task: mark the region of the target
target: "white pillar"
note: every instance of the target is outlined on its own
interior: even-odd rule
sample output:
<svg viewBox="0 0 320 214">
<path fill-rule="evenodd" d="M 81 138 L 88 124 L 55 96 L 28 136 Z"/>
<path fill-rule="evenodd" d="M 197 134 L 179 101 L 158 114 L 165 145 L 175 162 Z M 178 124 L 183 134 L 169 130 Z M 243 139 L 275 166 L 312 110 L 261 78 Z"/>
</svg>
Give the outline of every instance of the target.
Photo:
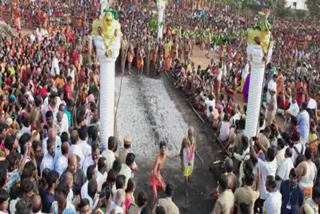
<svg viewBox="0 0 320 214">
<path fill-rule="evenodd" d="M 163 33 L 163 27 L 162 23 L 164 20 L 165 9 L 166 3 L 163 1 L 157 1 L 158 17 L 158 29 L 157 40 L 158 42 L 161 37 L 162 39 Z"/>
<path fill-rule="evenodd" d="M 263 82 L 265 71 L 265 67 L 266 63 L 263 60 L 263 51 L 261 46 L 259 45 L 248 44 L 247 49 L 247 55 L 251 68 L 249 88 L 249 94 L 247 108 L 246 120 L 245 131 L 245 135 L 249 138 L 256 136 L 258 130 L 257 130 L 259 122 L 259 118 L 263 86 Z M 267 61 L 271 61 L 270 60 L 272 53 L 272 49 L 271 47 L 268 53 Z"/>
<path fill-rule="evenodd" d="M 100 70 L 100 131 L 100 141 L 104 146 L 104 148 L 107 148 L 108 139 L 110 136 L 114 136 L 114 125 L 115 103 L 115 62 L 119 54 L 120 46 L 120 36 L 116 37 L 113 43 L 110 48 L 112 51 L 112 56 L 107 58 L 106 53 L 106 47 L 103 40 L 102 36 L 94 36 L 93 40 L 95 45 L 97 54 L 99 58 Z"/>
<path fill-rule="evenodd" d="M 104 9 L 107 9 L 108 4 L 108 0 L 100 0 L 100 4 L 101 8 L 100 7 L 101 11 L 100 16 L 103 16 L 104 13 L 103 12 Z"/>
</svg>

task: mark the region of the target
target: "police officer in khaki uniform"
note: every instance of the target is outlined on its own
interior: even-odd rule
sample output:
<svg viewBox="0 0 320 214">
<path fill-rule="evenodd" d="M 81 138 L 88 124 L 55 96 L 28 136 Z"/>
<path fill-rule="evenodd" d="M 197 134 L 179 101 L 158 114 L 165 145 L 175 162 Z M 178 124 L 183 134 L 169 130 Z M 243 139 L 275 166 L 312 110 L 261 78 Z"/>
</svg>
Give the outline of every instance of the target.
<svg viewBox="0 0 320 214">
<path fill-rule="evenodd" d="M 131 134 L 127 134 L 124 138 L 124 148 L 121 148 L 119 152 L 118 159 L 118 160 L 121 164 L 125 163 L 126 157 L 128 153 L 132 152 L 131 148 L 132 140 L 132 136 Z"/>
</svg>

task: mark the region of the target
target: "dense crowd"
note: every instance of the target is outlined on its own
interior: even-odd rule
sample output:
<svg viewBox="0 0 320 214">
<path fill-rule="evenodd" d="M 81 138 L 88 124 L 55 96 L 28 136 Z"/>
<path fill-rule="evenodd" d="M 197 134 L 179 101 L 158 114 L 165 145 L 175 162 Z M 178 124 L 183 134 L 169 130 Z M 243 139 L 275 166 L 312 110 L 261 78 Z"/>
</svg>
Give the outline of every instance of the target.
<svg viewBox="0 0 320 214">
<path fill-rule="evenodd" d="M 317 69 L 319 56 L 317 44 L 319 35 L 317 26 L 303 21 L 298 22 L 295 28 L 287 20 L 277 20 L 274 26 L 273 35 L 275 46 L 271 63 L 267 65 L 260 121 L 260 134 L 251 140 L 244 136 L 246 109 L 232 99 L 237 92 L 243 94 L 244 101 L 247 101 L 250 76 L 250 65 L 245 53 L 246 44 L 244 36 L 239 36 L 222 45 L 211 42 L 210 35 L 245 30 L 253 23 L 246 18 L 235 14 L 227 8 L 213 11 L 192 11 L 172 6 L 167 9 L 164 39 L 156 41 L 155 32 L 148 24 L 152 18 L 155 7 L 143 4 L 138 7 L 127 4 L 113 5 L 119 12 L 123 34 L 119 63 L 123 72 L 131 73 L 134 66 L 143 73 L 170 71 L 177 79 L 175 86 L 184 91 L 190 103 L 202 113 L 210 122 L 226 152 L 230 157 L 224 161 L 224 174 L 220 177 L 217 190 L 213 191 L 215 203 L 213 213 L 318 213 L 320 202 L 320 166 L 318 122 L 318 94 L 311 94 L 311 81 L 316 82 L 319 77 Z M 135 194 L 135 175 L 139 172 L 131 146 L 134 137 L 128 133 L 121 142 L 116 137 L 110 137 L 105 149 L 99 141 L 99 117 L 98 106 L 99 84 L 99 65 L 88 29 L 79 30 L 73 27 L 56 26 L 48 24 L 29 35 L 0 39 L 0 95 L 1 119 L 0 126 L 1 141 L 0 182 L 0 213 L 64 213 L 98 213 L 127 214 L 150 213 L 164 214 L 179 213 L 179 209 L 172 200 L 175 185 L 165 182 L 160 173 L 166 159 L 181 158 L 186 198 L 188 194 L 188 183 L 193 171 L 196 147 L 196 141 L 193 128 L 189 127 L 188 136 L 182 140 L 181 153 L 171 157 L 166 154 L 166 142 L 161 142 L 149 183 L 152 193 L 151 199 L 143 190 Z M 190 59 L 196 44 L 205 50 L 207 57 L 220 55 L 217 63 L 213 58 L 206 69 L 196 65 Z M 285 124 L 275 123 L 276 114 L 283 118 Z M 158 191 L 164 190 L 166 198 L 158 199 Z M 14 18 L 19 31 L 19 13 Z M 187 32 L 192 30 L 200 35 L 194 36 Z"/>
</svg>

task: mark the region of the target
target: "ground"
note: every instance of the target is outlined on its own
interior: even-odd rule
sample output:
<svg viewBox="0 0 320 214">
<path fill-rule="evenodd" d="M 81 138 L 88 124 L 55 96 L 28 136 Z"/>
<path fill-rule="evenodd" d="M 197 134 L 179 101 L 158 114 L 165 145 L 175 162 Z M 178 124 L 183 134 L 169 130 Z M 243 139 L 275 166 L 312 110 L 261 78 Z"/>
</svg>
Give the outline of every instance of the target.
<svg viewBox="0 0 320 214">
<path fill-rule="evenodd" d="M 148 100 L 148 96 L 162 96 L 165 98 L 155 99 L 151 106 L 160 105 L 163 100 L 167 99 L 165 93 L 161 93 L 154 95 L 150 95 L 151 90 L 137 89 L 144 86 L 146 81 L 154 84 L 149 86 L 159 87 L 158 82 L 164 85 L 164 89 L 172 101 L 165 101 L 169 106 L 162 106 L 169 111 L 157 112 L 156 115 L 162 114 L 163 119 L 173 111 L 179 111 L 174 114 L 178 123 L 187 128 L 180 120 L 182 119 L 189 126 L 193 126 L 195 129 L 197 144 L 197 151 L 199 155 L 196 156 L 194 172 L 189 187 L 189 196 L 186 201 L 184 193 L 184 180 L 180 166 L 179 159 L 171 161 L 167 159 L 165 165 L 161 172 L 166 182 L 172 182 L 175 186 L 175 193 L 173 200 L 180 209 L 180 213 L 188 213 L 197 214 L 210 213 L 213 207 L 213 203 L 210 199 L 210 194 L 216 185 L 213 173 L 209 170 L 212 165 L 213 160 L 215 160 L 217 151 L 222 148 L 218 144 L 213 143 L 214 133 L 208 122 L 203 123 L 193 111 L 183 97 L 180 91 L 174 88 L 172 84 L 164 74 L 160 78 L 156 79 L 148 76 L 140 76 L 135 72 L 131 76 L 125 75 L 123 78 L 121 97 L 119 107 L 119 112 L 126 112 L 125 108 L 133 106 L 138 106 L 136 110 L 131 108 L 131 117 L 117 116 L 117 131 L 121 139 L 126 132 L 118 129 L 121 127 L 131 130 L 129 123 L 133 126 L 138 125 L 129 120 L 139 120 L 140 117 L 149 117 L 150 112 L 148 107 L 146 107 L 144 100 Z M 137 146 L 137 144 L 144 144 L 147 142 L 141 142 L 141 136 L 135 137 L 139 139 L 137 143 L 134 139 L 133 142 L 133 148 L 134 152 L 141 155 L 137 155 L 137 162 L 139 167 L 139 171 L 136 178 L 137 184 L 136 194 L 143 188 L 151 197 L 151 190 L 149 186 L 150 173 L 152 169 L 158 148 L 156 141 L 161 140 L 161 131 L 167 130 L 159 130 L 160 134 L 155 136 L 153 141 L 149 142 L 148 126 L 149 121 L 141 119 L 144 123 L 139 125 L 146 131 L 142 134 L 151 145 L 142 146 Z M 196 49 L 193 58 L 197 63 L 200 62 L 203 66 L 207 65 L 210 61 L 204 57 L 204 53 Z M 157 133 L 158 129 L 163 129 L 163 127 L 157 127 L 161 118 L 155 116 L 156 124 L 149 124 L 154 132 Z M 118 98 L 121 75 L 118 75 L 116 82 L 116 99 Z M 183 134 L 179 133 L 180 139 L 176 142 L 172 142 L 175 147 L 180 145 L 182 140 Z M 153 149 L 147 152 L 137 151 L 137 149 L 145 149 L 146 146 Z M 169 146 L 169 152 L 171 155 L 178 150 Z M 141 130 L 134 128 L 138 133 L 132 133 L 134 138 Z M 166 125 L 178 130 L 179 128 L 167 123 Z M 132 104 L 134 101 L 132 97 L 137 98 L 137 104 Z M 185 133 L 185 135 L 187 130 L 180 128 L 180 132 Z M 169 103 L 174 102 L 174 107 Z M 160 197 L 165 196 L 161 192 Z M 139 106 L 139 102 L 144 103 Z M 166 139 L 170 144 L 170 139 Z M 173 138 L 177 136 L 173 135 Z"/>
</svg>

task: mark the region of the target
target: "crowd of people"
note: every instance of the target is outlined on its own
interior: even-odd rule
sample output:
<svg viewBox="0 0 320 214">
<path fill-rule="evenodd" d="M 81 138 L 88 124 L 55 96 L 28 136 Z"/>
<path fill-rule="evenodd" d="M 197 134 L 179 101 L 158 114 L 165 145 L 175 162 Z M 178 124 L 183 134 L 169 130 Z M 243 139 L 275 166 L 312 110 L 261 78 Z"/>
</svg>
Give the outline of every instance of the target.
<svg viewBox="0 0 320 214">
<path fill-rule="evenodd" d="M 250 139 L 244 136 L 246 106 L 236 102 L 233 97 L 238 93 L 243 94 L 243 100 L 247 102 L 251 68 L 245 53 L 246 43 L 245 36 L 239 36 L 222 45 L 211 42 L 211 35 L 246 30 L 253 22 L 250 18 L 235 14 L 227 7 L 220 10 L 194 11 L 171 4 L 166 10 L 165 34 L 159 42 L 155 39 L 156 31 L 148 25 L 154 14 L 155 6 L 139 2 L 139 6 L 118 2 L 112 6 L 119 11 L 123 34 L 119 64 L 122 72 L 131 74 L 134 66 L 143 74 L 169 72 L 177 78 L 175 86 L 184 92 L 193 106 L 205 116 L 217 133 L 217 137 L 230 157 L 224 161 L 224 174 L 220 177 L 217 190 L 213 192 L 215 203 L 212 213 L 306 213 L 319 213 L 320 197 L 320 154 L 318 120 L 319 95 L 311 92 L 311 82 L 318 81 L 319 51 L 317 44 L 319 37 L 317 25 L 303 21 L 293 24 L 286 20 L 277 20 L 272 29 L 275 45 L 272 61 L 267 65 L 260 119 L 260 132 L 256 138 Z M 129 133 L 121 142 L 116 137 L 110 137 L 105 149 L 99 141 L 99 118 L 98 105 L 99 83 L 99 63 L 95 54 L 89 29 L 47 24 L 44 19 L 43 26 L 29 35 L 0 39 L 0 105 L 1 109 L 0 126 L 1 143 L 0 150 L 0 213 L 82 213 L 98 213 L 127 214 L 150 213 L 163 214 L 179 213 L 179 209 L 172 200 L 174 184 L 165 182 L 160 172 L 166 159 L 181 158 L 185 187 L 185 195 L 188 196 L 188 182 L 193 171 L 196 147 L 196 139 L 192 126 L 188 131 L 188 136 L 182 140 L 181 153 L 171 157 L 166 154 L 167 144 L 160 142 L 159 151 L 150 178 L 151 198 L 143 190 L 135 194 L 135 176 L 139 171 L 131 146 L 134 137 Z M 202 68 L 190 60 L 196 44 L 205 51 L 208 58 L 214 56 L 207 68 Z M 164 191 L 167 197 L 158 199 L 158 191 Z M 19 13 L 14 21 L 20 31 Z M 277 115 L 283 119 L 284 123 L 275 120 Z M 98 7 L 93 7 L 93 12 L 100 11 Z M 186 32 L 193 31 L 199 35 Z"/>
</svg>

